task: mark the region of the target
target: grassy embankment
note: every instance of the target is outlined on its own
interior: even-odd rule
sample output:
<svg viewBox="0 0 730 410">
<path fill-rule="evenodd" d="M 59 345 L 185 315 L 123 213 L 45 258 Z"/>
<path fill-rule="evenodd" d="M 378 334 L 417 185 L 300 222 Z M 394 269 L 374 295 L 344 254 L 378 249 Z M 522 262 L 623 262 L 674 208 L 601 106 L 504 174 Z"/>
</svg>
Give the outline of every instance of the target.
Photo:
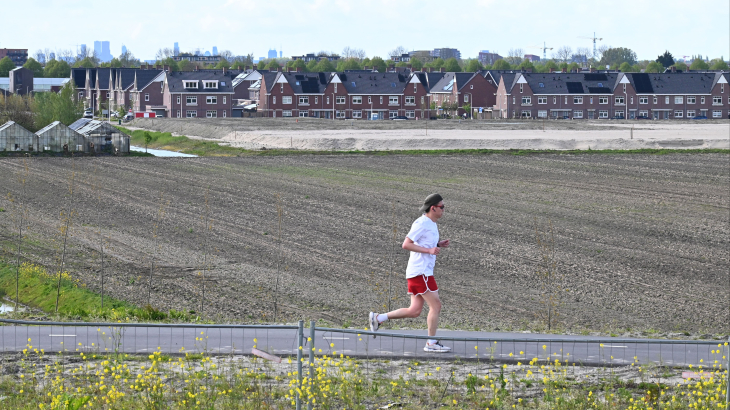
<svg viewBox="0 0 730 410">
<path fill-rule="evenodd" d="M 61 276 L 58 315 L 65 319 L 97 319 L 118 321 L 153 320 L 177 319 L 184 320 L 191 320 L 190 315 L 172 310 L 168 313 L 159 311 L 149 306 L 140 308 L 129 303 L 106 296 L 104 298 L 104 308 L 101 307 L 101 296 L 89 290 L 77 279 L 67 272 L 63 272 Z M 59 278 L 58 273 L 51 273 L 44 267 L 30 263 L 24 263 L 19 269 L 18 292 L 18 299 L 19 303 L 50 313 L 55 314 L 56 300 L 58 290 Z M 16 291 L 16 267 L 0 259 L 0 296 L 5 296 L 7 301 L 15 301 Z"/>
<path fill-rule="evenodd" d="M 320 151 L 279 149 L 251 150 L 220 145 L 214 142 L 190 139 L 184 136 L 174 136 L 170 133 L 148 131 L 153 140 L 148 144 L 148 148 L 167 150 L 208 157 L 270 156 L 289 155 L 316 155 L 320 154 L 329 155 L 345 154 L 376 155 L 482 155 L 492 154 L 515 155 L 557 154 L 565 155 L 588 154 L 633 154 L 660 155 L 680 153 L 696 154 L 711 153 L 730 154 L 730 150 L 722 149 L 647 149 L 625 150 L 502 150 L 484 149 L 416 150 L 378 151 Z M 145 147 L 144 130 L 138 130 L 132 131 L 123 127 L 116 127 L 131 136 L 131 145 Z"/>
</svg>

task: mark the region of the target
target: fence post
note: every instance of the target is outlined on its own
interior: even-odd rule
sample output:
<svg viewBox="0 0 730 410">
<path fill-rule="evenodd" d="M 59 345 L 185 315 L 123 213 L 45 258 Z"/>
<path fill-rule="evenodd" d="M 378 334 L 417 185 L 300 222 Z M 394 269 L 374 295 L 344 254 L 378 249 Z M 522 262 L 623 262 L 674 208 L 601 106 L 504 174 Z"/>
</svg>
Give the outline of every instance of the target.
<svg viewBox="0 0 730 410">
<path fill-rule="evenodd" d="M 299 320 L 298 325 L 298 339 L 297 362 L 298 388 L 296 400 L 296 410 L 301 410 L 301 394 L 300 392 L 302 388 L 302 368 L 303 346 L 303 330 L 304 320 Z"/>
<path fill-rule="evenodd" d="M 310 347 L 309 354 L 309 383 L 311 387 L 313 387 L 314 379 L 314 366 L 315 344 L 315 321 L 310 320 L 310 340 L 311 338 L 309 349 Z M 308 398 L 308 404 L 307 409 L 312 410 L 313 406 L 312 402 Z"/>
<path fill-rule="evenodd" d="M 726 410 L 730 410 L 730 337 L 728 337 L 728 346 L 726 356 L 727 354 L 727 365 L 726 370 L 727 374 L 726 379 Z"/>
</svg>

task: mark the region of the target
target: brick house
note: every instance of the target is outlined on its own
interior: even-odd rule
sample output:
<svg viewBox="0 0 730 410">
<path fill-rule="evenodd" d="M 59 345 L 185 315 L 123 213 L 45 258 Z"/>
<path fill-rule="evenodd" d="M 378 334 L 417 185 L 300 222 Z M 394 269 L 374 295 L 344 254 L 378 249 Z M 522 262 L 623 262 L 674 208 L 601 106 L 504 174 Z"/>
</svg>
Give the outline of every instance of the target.
<svg viewBox="0 0 730 410">
<path fill-rule="evenodd" d="M 169 116 L 169 109 L 165 104 L 163 92 L 163 86 L 165 78 L 168 73 L 166 70 L 154 69 L 144 69 L 142 70 L 136 70 L 132 85 L 129 91 L 129 99 L 132 110 L 136 112 L 155 112 L 156 116 L 163 117 Z"/>
<path fill-rule="evenodd" d="M 455 102 L 457 107 L 456 114 L 462 117 L 466 112 L 470 117 L 476 109 L 476 111 L 492 108 L 496 100 L 495 93 L 497 89 L 494 81 L 490 82 L 491 77 L 488 77 L 481 72 L 474 73 L 447 73 L 430 89 L 431 100 L 438 108 Z M 468 114 L 464 108 L 465 105 L 471 105 L 471 112 Z"/>
<path fill-rule="evenodd" d="M 230 117 L 233 95 L 232 77 L 219 69 L 212 71 L 170 72 L 165 77 L 162 86 L 163 100 L 162 104 L 170 117 L 177 118 L 193 118 L 200 117 L 207 118 Z"/>
<path fill-rule="evenodd" d="M 121 108 L 125 110 L 125 111 L 131 108 L 130 95 L 130 91 L 134 85 L 134 81 L 137 70 L 128 68 L 119 68 L 112 71 L 112 80 L 113 84 L 111 93 L 112 109 L 116 111 Z"/>
</svg>

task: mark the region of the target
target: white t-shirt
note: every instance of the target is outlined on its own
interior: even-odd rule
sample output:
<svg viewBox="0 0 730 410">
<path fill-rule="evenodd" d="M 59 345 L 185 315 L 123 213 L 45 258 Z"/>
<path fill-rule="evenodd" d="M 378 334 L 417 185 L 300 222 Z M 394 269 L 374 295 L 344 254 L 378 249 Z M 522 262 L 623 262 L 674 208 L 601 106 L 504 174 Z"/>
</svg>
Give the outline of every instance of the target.
<svg viewBox="0 0 730 410">
<path fill-rule="evenodd" d="M 413 223 L 411 229 L 407 235 L 416 245 L 426 248 L 432 248 L 436 247 L 439 240 L 439 234 L 437 224 L 424 214 Z M 433 276 L 433 271 L 436 259 L 436 255 L 414 252 L 410 252 L 410 256 L 407 267 L 406 274 L 406 278 L 412 278 L 420 275 Z"/>
</svg>

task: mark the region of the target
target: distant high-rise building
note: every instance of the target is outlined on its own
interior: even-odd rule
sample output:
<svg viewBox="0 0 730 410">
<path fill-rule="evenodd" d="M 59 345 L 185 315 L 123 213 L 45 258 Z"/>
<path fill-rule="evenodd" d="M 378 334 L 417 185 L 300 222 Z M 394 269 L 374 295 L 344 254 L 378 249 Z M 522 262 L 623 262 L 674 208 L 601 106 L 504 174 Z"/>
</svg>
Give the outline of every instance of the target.
<svg viewBox="0 0 730 410">
<path fill-rule="evenodd" d="M 276 59 L 278 54 L 276 49 L 270 49 L 268 52 L 268 58 L 271 59 Z"/>
<path fill-rule="evenodd" d="M 94 51 L 98 59 L 102 62 L 110 62 L 113 57 L 110 51 L 110 41 L 94 41 Z"/>
<path fill-rule="evenodd" d="M 211 56 L 211 52 L 209 51 L 205 51 L 204 55 L 207 56 Z"/>
<path fill-rule="evenodd" d="M 280 50 L 279 53 L 279 58 L 283 58 L 283 51 Z"/>
<path fill-rule="evenodd" d="M 492 65 L 498 60 L 502 59 L 504 58 L 495 52 L 493 53 L 488 50 L 481 50 L 478 55 L 478 61 L 483 65 Z"/>
<path fill-rule="evenodd" d="M 55 52 L 51 52 L 49 56 L 50 60 L 55 60 L 56 58 Z"/>
<path fill-rule="evenodd" d="M 435 58 L 440 58 L 444 60 L 447 60 L 451 58 L 461 59 L 461 54 L 458 49 L 450 48 L 438 48 L 433 50 L 432 55 Z"/>
<path fill-rule="evenodd" d="M 218 50 L 217 46 L 213 46 L 212 51 L 212 55 L 216 56 L 220 54 L 218 54 Z"/>
<path fill-rule="evenodd" d="M 127 47 L 124 45 L 122 45 L 121 51 L 122 49 L 122 54 L 126 54 L 127 52 Z"/>
<path fill-rule="evenodd" d="M 177 43 L 176 41 L 174 44 L 174 55 L 176 56 L 180 54 L 179 45 L 178 41 Z"/>
</svg>

